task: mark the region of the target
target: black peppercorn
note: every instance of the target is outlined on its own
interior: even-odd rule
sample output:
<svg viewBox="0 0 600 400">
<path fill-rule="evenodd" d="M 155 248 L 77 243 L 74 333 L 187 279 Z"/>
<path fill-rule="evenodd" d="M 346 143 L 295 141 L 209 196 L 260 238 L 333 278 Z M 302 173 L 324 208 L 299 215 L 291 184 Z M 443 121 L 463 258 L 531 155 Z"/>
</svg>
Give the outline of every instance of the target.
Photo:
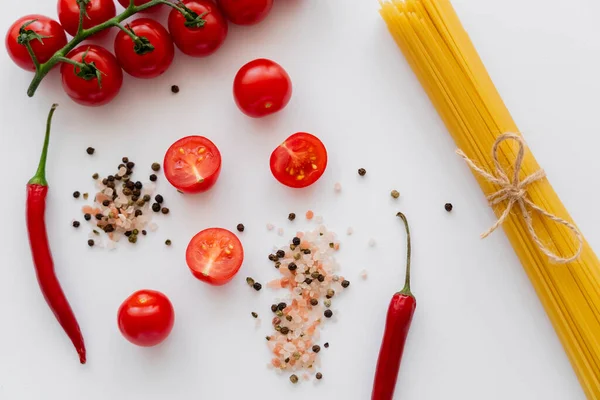
<svg viewBox="0 0 600 400">
<path fill-rule="evenodd" d="M 317 306 L 318 304 L 318 300 L 316 298 L 312 298 L 310 301 L 310 304 L 313 306 Z"/>
<path fill-rule="evenodd" d="M 240 223 L 241 224 L 236 225 L 238 226 L 236 227 L 239 232 L 244 232 L 245 228 L 245 226 L 244 225 Z"/>
<path fill-rule="evenodd" d="M 132 169 L 134 168 L 135 164 L 134 162 L 130 161 L 129 161 L 126 163 L 126 167 L 131 170 Z"/>
<path fill-rule="evenodd" d="M 276 254 L 276 256 L 280 258 L 284 258 L 285 256 L 285 252 L 282 250 L 278 250 Z"/>
<path fill-rule="evenodd" d="M 149 177 L 150 181 L 155 182 L 157 180 L 157 176 L 155 174 L 151 174 Z"/>
<path fill-rule="evenodd" d="M 283 311 L 287 306 L 287 304 L 283 302 L 280 302 L 277 306 L 277 308 L 278 310 Z"/>
<path fill-rule="evenodd" d="M 153 203 L 152 208 L 153 211 L 155 212 L 159 212 L 161 209 L 160 204 L 156 203 Z"/>
<path fill-rule="evenodd" d="M 87 154 L 89 155 L 93 155 L 95 151 L 96 150 L 92 147 L 88 147 L 86 150 Z"/>
<path fill-rule="evenodd" d="M 256 282 L 253 284 L 253 288 L 257 291 L 260 291 L 262 289 L 262 285 L 260 283 Z"/>
<path fill-rule="evenodd" d="M 89 239 L 87 243 L 88 243 L 88 246 L 93 247 L 94 245 L 94 240 L 90 239 Z"/>
<path fill-rule="evenodd" d="M 102 220 L 104 216 L 102 215 L 104 214 L 99 213 L 95 215 L 96 219 L 98 220 Z"/>
<path fill-rule="evenodd" d="M 75 198 L 79 198 L 80 197 L 80 193 L 79 191 L 75 191 L 73 194 L 74 199 Z"/>
<path fill-rule="evenodd" d="M 102 202 L 103 206 L 108 207 L 110 205 L 110 201 L 109 200 L 105 200 Z"/>
<path fill-rule="evenodd" d="M 327 318 L 331 318 L 333 316 L 333 312 L 329 309 L 327 309 L 326 311 L 325 309 L 324 316 Z"/>
<path fill-rule="evenodd" d="M 159 194 L 155 196 L 155 201 L 160 204 L 162 204 L 164 200 L 163 196 Z"/>
<path fill-rule="evenodd" d="M 91 219 L 91 214 L 87 213 L 85 215 L 84 213 L 84 218 L 86 221 L 90 221 Z"/>
<path fill-rule="evenodd" d="M 176 94 L 179 93 L 180 89 L 179 86 L 175 85 L 172 85 L 171 88 L 172 93 Z"/>
<path fill-rule="evenodd" d="M 142 189 L 143 185 L 140 181 L 136 181 L 134 187 L 135 185 L 135 188 L 139 190 L 140 189 Z"/>
<path fill-rule="evenodd" d="M 366 174 L 366 170 L 364 168 L 360 168 L 358 171 L 358 174 L 361 176 L 365 176 Z"/>
<path fill-rule="evenodd" d="M 316 373 L 315 377 L 317 378 L 315 379 L 321 380 L 322 378 L 322 374 L 323 373 L 319 372 L 317 373 Z"/>
<path fill-rule="evenodd" d="M 282 327 L 280 331 L 282 333 L 280 334 L 286 335 L 288 334 L 290 330 L 289 329 L 288 327 Z"/>
<path fill-rule="evenodd" d="M 274 314 L 278 309 L 278 306 L 276 304 L 272 304 L 271 306 L 271 310 Z"/>
<path fill-rule="evenodd" d="M 296 216 L 296 214 L 295 213 L 291 213 L 288 215 L 288 219 L 291 221 L 295 220 Z"/>
<path fill-rule="evenodd" d="M 169 213 L 170 210 L 166 207 L 163 207 L 161 210 L 162 214 L 166 214 L 165 215 Z"/>
<path fill-rule="evenodd" d="M 341 284 L 341 285 L 343 288 L 347 288 L 350 284 L 351 283 L 347 280 L 343 280 Z"/>
<path fill-rule="evenodd" d="M 314 345 L 312 346 L 312 350 L 315 354 L 316 353 L 320 352 L 320 346 L 318 345 Z"/>
<path fill-rule="evenodd" d="M 288 269 L 291 271 L 293 271 L 297 269 L 297 265 L 296 264 L 292 262 L 292 264 L 291 262 L 288 266 Z"/>
<path fill-rule="evenodd" d="M 73 227 L 78 228 L 80 226 L 80 222 L 78 221 L 73 221 L 72 224 Z"/>
<path fill-rule="evenodd" d="M 292 241 L 292 243 L 296 246 L 300 245 L 301 241 L 300 238 L 296 237 L 294 237 Z"/>
<path fill-rule="evenodd" d="M 271 253 L 268 257 L 269 260 L 274 262 L 278 261 L 278 257 L 276 255 L 272 254 Z"/>
<path fill-rule="evenodd" d="M 446 203 L 445 205 L 445 209 L 447 212 L 451 212 L 453 209 L 453 205 L 450 203 Z"/>
</svg>

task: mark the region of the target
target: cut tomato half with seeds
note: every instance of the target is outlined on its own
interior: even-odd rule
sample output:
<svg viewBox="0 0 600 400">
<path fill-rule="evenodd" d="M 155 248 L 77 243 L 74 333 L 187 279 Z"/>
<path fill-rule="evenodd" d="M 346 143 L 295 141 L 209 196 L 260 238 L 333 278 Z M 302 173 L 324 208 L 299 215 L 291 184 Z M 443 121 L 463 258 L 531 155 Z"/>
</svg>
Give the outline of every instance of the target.
<svg viewBox="0 0 600 400">
<path fill-rule="evenodd" d="M 270 168 L 275 178 L 284 185 L 294 188 L 303 188 L 311 185 L 319 179 L 323 174 L 327 165 L 327 152 L 325 147 L 321 141 L 315 136 L 311 134 L 302 132 L 298 132 L 289 137 L 279 146 L 273 152 L 270 159 Z"/>
<path fill-rule="evenodd" d="M 180 191 L 186 193 L 196 193 L 205 191 L 211 188 L 216 182 L 221 170 L 221 155 L 218 149 L 213 142 L 206 138 L 201 136 L 189 136 L 181 139 L 174 143 L 167 151 L 164 160 L 164 169 L 167 180 Z"/>
<path fill-rule="evenodd" d="M 186 252 L 186 261 L 193 275 L 200 280 L 213 285 L 222 285 L 230 281 L 236 274 L 239 270 L 242 264 L 244 256 L 243 246 L 235 234 L 225 229 L 219 228 L 210 228 L 200 232 L 193 237 L 188 246 Z"/>
</svg>

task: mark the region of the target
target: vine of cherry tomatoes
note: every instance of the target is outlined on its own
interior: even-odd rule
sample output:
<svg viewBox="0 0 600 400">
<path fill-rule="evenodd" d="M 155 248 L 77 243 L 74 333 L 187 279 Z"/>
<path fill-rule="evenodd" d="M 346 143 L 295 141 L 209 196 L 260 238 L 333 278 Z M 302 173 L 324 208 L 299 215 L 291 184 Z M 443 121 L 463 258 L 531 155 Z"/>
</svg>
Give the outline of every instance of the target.
<svg viewBox="0 0 600 400">
<path fill-rule="evenodd" d="M 88 106 L 104 105 L 116 97 L 121 88 L 122 70 L 136 78 L 150 79 L 163 74 L 173 62 L 175 46 L 184 54 L 194 57 L 206 57 L 216 52 L 222 45 L 228 35 L 228 20 L 234 24 L 251 25 L 264 20 L 272 8 L 273 0 L 184 0 L 175 4 L 179 8 L 171 8 L 164 4 L 159 4 L 143 11 L 148 17 L 169 7 L 168 30 L 155 20 L 147 17 L 122 25 L 114 41 L 114 56 L 109 50 L 94 44 L 84 44 L 71 51 L 60 59 L 63 89 L 77 103 Z M 77 39 L 79 33 L 80 7 L 86 7 L 82 20 L 82 29 L 88 29 L 107 23 L 107 28 L 91 36 L 92 40 L 112 29 L 117 13 L 115 0 L 57 0 L 58 21 L 42 15 L 29 15 L 19 19 L 9 28 L 5 41 L 8 54 L 19 67 L 32 71 L 37 70 L 26 43 L 30 45 L 31 51 L 41 65 L 56 58 L 58 52 L 67 45 L 67 33 Z M 152 0 L 134 0 L 135 7 L 147 4 Z M 284 104 L 269 110 L 258 111 L 264 115 L 276 111 L 277 107 L 282 108 Z M 128 7 L 131 0 L 117 0 L 124 7 Z M 190 24 L 189 15 L 197 19 Z"/>
</svg>

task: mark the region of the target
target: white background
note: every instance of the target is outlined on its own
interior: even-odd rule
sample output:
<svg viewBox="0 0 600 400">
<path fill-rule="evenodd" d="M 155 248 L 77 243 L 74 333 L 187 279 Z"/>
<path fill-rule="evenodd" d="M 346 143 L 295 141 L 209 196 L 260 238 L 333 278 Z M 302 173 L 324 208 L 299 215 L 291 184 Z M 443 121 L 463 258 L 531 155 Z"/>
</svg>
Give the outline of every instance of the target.
<svg viewBox="0 0 600 400">
<path fill-rule="evenodd" d="M 139 81 L 126 77 L 121 95 L 109 105 L 95 110 L 73 104 L 62 91 L 57 71 L 48 76 L 32 100 L 24 95 L 31 75 L 19 69 L 0 51 L 0 115 L 3 224 L 0 233 L 0 400 L 206 399 L 368 399 L 389 298 L 400 288 L 404 269 L 404 233 L 394 213 L 402 209 L 411 219 L 414 236 L 413 289 L 419 301 L 402 366 L 395 398 L 406 400 L 471 399 L 517 399 L 574 400 L 585 399 L 571 366 L 536 295 L 502 231 L 481 242 L 478 235 L 495 220 L 467 167 L 454 154 L 454 144 L 386 29 L 374 0 L 277 0 L 271 14 L 262 24 L 247 28 L 232 26 L 223 48 L 209 59 L 191 59 L 178 53 L 171 69 L 157 80 Z M 598 93 L 600 89 L 600 3 L 593 0 L 454 0 L 455 7 L 508 106 L 537 157 L 592 246 L 600 248 Z M 265 282 L 277 275 L 265 256 L 297 230 L 311 227 L 301 218 L 292 224 L 285 219 L 289 212 L 303 213 L 309 208 L 324 216 L 327 226 L 340 234 L 343 250 L 338 254 L 345 275 L 354 283 L 336 302 L 336 318 L 327 324 L 322 337 L 332 345 L 322 356 L 323 381 L 292 386 L 287 378 L 265 368 L 269 356 L 263 336 L 269 332 L 269 305 L 280 295 L 266 288 L 258 294 L 244 284 L 247 275 Z M 189 134 L 204 134 L 220 146 L 224 161 L 221 179 L 210 193 L 181 197 L 160 175 L 159 188 L 172 212 L 168 217 L 158 216 L 159 230 L 133 246 L 123 242 L 115 252 L 86 247 L 88 228 L 76 230 L 69 225 L 85 202 L 71 198 L 73 190 L 92 191 L 92 173 L 110 174 L 124 154 L 136 161 L 141 178 L 174 140 Z M 71 344 L 43 300 L 35 278 L 24 223 L 25 184 L 36 168 L 47 112 L 52 102 L 61 103 L 55 117 L 48 169 L 50 188 L 47 221 L 57 272 L 83 330 L 88 350 L 88 365 L 80 366 Z M 233 230 L 240 221 L 248 227 L 241 237 L 247 254 L 239 276 L 226 286 L 214 289 L 192 278 L 183 258 L 188 240 L 203 227 L 220 226 Z M 294 83 L 293 98 L 283 113 L 253 121 L 238 112 L 231 95 L 232 80 L 239 66 L 256 57 L 272 58 L 286 67 Z M 117 307 L 131 292 L 143 288 L 159 289 L 170 297 L 176 309 L 176 325 L 168 341 L 154 349 L 135 348 L 121 337 L 116 324 Z M 270 174 L 267 161 L 273 148 L 290 134 L 304 130 L 318 135 L 329 148 L 330 164 L 324 177 L 310 189 L 295 191 L 278 184 Z M 4 1 L 0 22 L 3 32 L 17 17 L 34 12 L 55 16 L 54 0 Z M 285 229 L 285 239 L 265 229 L 267 221 Z M 251 310 L 263 316 L 263 324 L 256 329 Z M 397 202 L 388 195 L 396 187 L 403 195 Z M 170 85 L 180 84 L 181 94 L 171 95 Z M 456 207 L 450 215 L 443 210 L 448 200 Z M 357 176 L 359 166 L 369 170 L 365 179 Z M 333 192 L 335 181 L 344 186 L 341 195 Z M 97 149 L 93 158 L 84 153 L 89 145 Z M 364 282 L 358 276 L 364 268 L 370 273 Z M 370 237 L 378 241 L 375 249 L 367 246 Z M 350 225 L 356 230 L 352 237 L 344 234 Z M 165 238 L 174 240 L 170 249 L 163 245 Z"/>
</svg>

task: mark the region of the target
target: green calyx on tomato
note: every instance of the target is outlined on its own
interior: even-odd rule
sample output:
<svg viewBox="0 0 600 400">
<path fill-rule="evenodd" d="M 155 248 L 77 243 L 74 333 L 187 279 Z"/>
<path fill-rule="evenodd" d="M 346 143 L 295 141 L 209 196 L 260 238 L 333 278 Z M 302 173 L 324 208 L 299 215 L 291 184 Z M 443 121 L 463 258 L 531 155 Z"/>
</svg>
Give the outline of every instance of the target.
<svg viewBox="0 0 600 400">
<path fill-rule="evenodd" d="M 147 54 L 155 50 L 155 48 L 147 37 L 141 36 L 136 35 L 133 29 L 130 25 L 126 25 L 125 29 L 129 32 L 133 40 L 134 44 L 134 52 L 139 55 Z"/>
<path fill-rule="evenodd" d="M 102 78 L 103 72 L 98 69 L 94 61 L 88 63 L 85 59 L 89 51 L 89 47 L 83 54 L 81 58 L 81 62 L 74 66 L 74 71 L 75 75 L 87 81 L 89 81 L 95 78 L 97 79 L 99 88 L 102 88 Z"/>
<path fill-rule="evenodd" d="M 49 38 L 51 36 L 44 36 L 39 34 L 34 31 L 26 28 L 39 20 L 36 19 L 29 21 L 22 25 L 19 30 L 19 35 L 16 42 L 22 45 L 28 45 L 32 40 L 37 40 L 43 44 L 43 39 Z"/>
<path fill-rule="evenodd" d="M 206 11 L 201 14 L 199 14 L 185 6 L 183 2 L 179 5 L 183 11 L 182 13 L 186 20 L 184 25 L 189 28 L 201 28 L 206 24 L 206 20 L 203 18 L 210 12 Z"/>
</svg>

